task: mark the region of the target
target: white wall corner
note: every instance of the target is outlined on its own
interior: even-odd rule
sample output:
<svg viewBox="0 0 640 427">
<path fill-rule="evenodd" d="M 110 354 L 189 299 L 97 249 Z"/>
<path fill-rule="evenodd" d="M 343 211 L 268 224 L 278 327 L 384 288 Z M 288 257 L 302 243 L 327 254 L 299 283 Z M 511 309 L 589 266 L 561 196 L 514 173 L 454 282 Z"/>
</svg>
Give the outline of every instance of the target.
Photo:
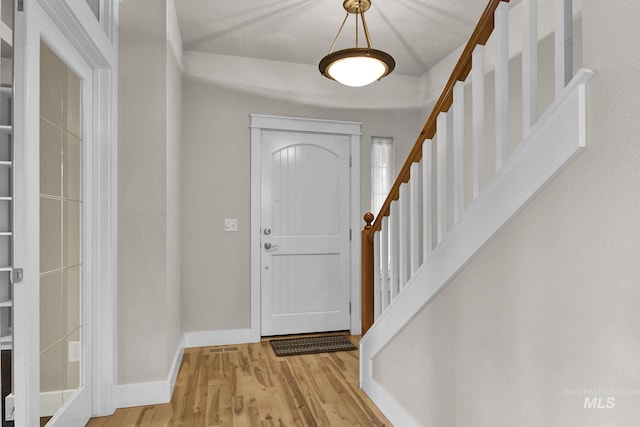
<svg viewBox="0 0 640 427">
<path fill-rule="evenodd" d="M 260 342 L 260 333 L 252 329 L 235 329 L 233 330 L 222 330 L 202 331 L 186 332 L 184 340 L 186 348 L 215 346 L 219 345 L 242 344 Z"/>
<path fill-rule="evenodd" d="M 181 337 L 172 362 L 169 373 L 168 378 L 170 393 L 170 397 L 172 396 L 175 386 L 179 372 L 185 348 L 185 337 L 184 333 Z"/>
<path fill-rule="evenodd" d="M 166 379 L 159 381 L 153 381 L 141 383 L 123 384 L 115 386 L 115 403 L 117 408 L 123 408 L 168 403 L 171 401 L 173 391 L 176 382 L 185 348 L 185 336 L 183 335 L 179 342 Z"/>
<path fill-rule="evenodd" d="M 184 71 L 183 58 L 183 43 L 174 0 L 167 0 L 166 5 L 166 30 L 167 44 L 171 52 L 174 56 L 181 70 Z"/>
</svg>

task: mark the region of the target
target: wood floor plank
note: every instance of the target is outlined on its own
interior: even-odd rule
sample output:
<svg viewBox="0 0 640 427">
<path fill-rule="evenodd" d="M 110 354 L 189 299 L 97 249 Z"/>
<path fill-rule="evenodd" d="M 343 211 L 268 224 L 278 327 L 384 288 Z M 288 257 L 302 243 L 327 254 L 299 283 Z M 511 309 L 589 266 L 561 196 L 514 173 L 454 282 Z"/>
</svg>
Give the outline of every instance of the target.
<svg viewBox="0 0 640 427">
<path fill-rule="evenodd" d="M 155 405 L 117 410 L 113 416 L 90 419 L 87 427 L 234 427 L 347 426 L 392 426 L 359 387 L 359 351 L 354 351 L 283 357 L 276 357 L 267 339 L 257 343 L 242 345 L 195 348 L 186 349 L 183 358 L 171 402 L 163 405 Z M 352 342 L 359 347 L 359 337 L 350 337 Z"/>
</svg>

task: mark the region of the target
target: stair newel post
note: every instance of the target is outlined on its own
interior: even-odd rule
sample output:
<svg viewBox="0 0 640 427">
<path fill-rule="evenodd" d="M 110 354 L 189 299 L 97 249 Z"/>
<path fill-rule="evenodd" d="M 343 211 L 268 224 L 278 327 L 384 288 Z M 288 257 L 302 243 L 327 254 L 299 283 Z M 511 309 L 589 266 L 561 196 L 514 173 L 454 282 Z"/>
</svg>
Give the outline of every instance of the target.
<svg viewBox="0 0 640 427">
<path fill-rule="evenodd" d="M 368 211 L 364 216 L 364 220 L 366 224 L 362 232 L 362 258 L 361 291 L 361 299 L 362 303 L 361 308 L 362 317 L 361 321 L 362 335 L 364 335 L 374 322 L 374 247 L 372 223 L 374 219 L 374 215 Z"/>
</svg>

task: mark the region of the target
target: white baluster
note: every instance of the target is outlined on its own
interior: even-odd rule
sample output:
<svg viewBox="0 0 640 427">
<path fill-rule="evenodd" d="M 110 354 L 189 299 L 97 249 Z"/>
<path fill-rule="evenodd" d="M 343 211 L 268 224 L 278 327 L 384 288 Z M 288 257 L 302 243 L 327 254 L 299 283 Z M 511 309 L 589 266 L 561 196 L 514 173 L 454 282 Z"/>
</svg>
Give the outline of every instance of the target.
<svg viewBox="0 0 640 427">
<path fill-rule="evenodd" d="M 422 209 L 423 217 L 423 223 L 422 227 L 423 233 L 423 263 L 427 261 L 433 249 L 433 201 L 432 188 L 433 178 L 432 155 L 432 139 L 426 139 L 422 145 L 422 159 L 421 163 L 422 169 L 422 189 L 423 193 L 422 198 L 423 205 Z"/>
<path fill-rule="evenodd" d="M 400 186 L 399 199 L 399 251 L 399 289 L 401 290 L 409 279 L 408 271 L 409 257 L 408 250 L 409 228 L 409 200 L 408 187 L 407 183 L 402 183 Z"/>
<path fill-rule="evenodd" d="M 536 123 L 538 114 L 538 73 L 537 69 L 538 65 L 538 54 L 537 17 L 538 13 L 537 0 L 523 0 L 523 41 L 522 64 L 523 104 L 522 112 L 523 116 L 523 124 L 522 126 L 523 136 L 527 135 L 532 126 Z"/>
<path fill-rule="evenodd" d="M 443 239 L 447 231 L 447 225 L 448 221 L 447 214 L 447 161 L 447 113 L 441 112 L 437 118 L 437 131 L 436 135 L 437 143 L 437 196 L 437 243 L 439 244 Z"/>
<path fill-rule="evenodd" d="M 509 71 L 508 16 L 509 4 L 505 2 L 500 2 L 494 14 L 495 26 L 493 37 L 495 37 L 495 84 L 496 138 L 496 171 L 500 170 L 501 167 L 508 155 L 509 133 Z"/>
<path fill-rule="evenodd" d="M 573 39 L 572 0 L 554 0 L 555 30 L 555 93 L 556 99 L 560 94 L 566 85 L 573 77 Z"/>
<path fill-rule="evenodd" d="M 485 168 L 485 109 L 484 105 L 485 101 L 485 79 L 484 66 L 485 46 L 477 45 L 472 54 L 472 68 L 471 72 L 472 82 L 472 118 L 473 140 L 473 197 L 476 198 L 484 186 Z"/>
<path fill-rule="evenodd" d="M 390 301 L 392 302 L 398 294 L 399 288 L 398 284 L 399 278 L 399 222 L 398 201 L 392 201 L 390 206 L 389 229 L 390 233 L 389 233 L 391 257 L 390 280 Z"/>
<path fill-rule="evenodd" d="M 419 192 L 420 182 L 420 164 L 415 162 L 411 165 L 409 186 L 410 200 L 410 209 L 409 214 L 410 232 L 409 236 L 410 278 L 414 274 L 420 265 L 420 250 L 419 239 L 421 234 L 420 223 L 420 196 Z"/>
<path fill-rule="evenodd" d="M 376 231 L 373 236 L 374 250 L 374 319 L 377 320 L 381 313 L 381 257 L 381 231 Z"/>
<path fill-rule="evenodd" d="M 453 99 L 453 167 L 454 171 L 453 182 L 453 224 L 457 223 L 463 212 L 464 208 L 464 135 L 465 131 L 464 114 L 465 103 L 464 94 L 464 82 L 458 80 L 454 86 Z"/>
<path fill-rule="evenodd" d="M 383 216 L 382 220 L 381 243 L 380 247 L 381 281 L 381 311 L 384 311 L 388 307 L 390 298 L 389 291 L 389 220 L 387 216 Z"/>
</svg>

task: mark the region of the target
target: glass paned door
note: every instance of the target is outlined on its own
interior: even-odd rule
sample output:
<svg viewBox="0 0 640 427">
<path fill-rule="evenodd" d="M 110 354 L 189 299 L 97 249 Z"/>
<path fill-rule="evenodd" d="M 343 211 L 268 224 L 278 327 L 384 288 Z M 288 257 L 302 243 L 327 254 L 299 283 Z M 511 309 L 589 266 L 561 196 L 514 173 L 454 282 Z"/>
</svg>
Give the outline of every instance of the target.
<svg viewBox="0 0 640 427">
<path fill-rule="evenodd" d="M 115 235 L 111 226 L 116 209 L 109 204 L 115 199 L 113 190 L 115 149 L 112 122 L 114 85 L 113 50 L 104 43 L 104 34 L 96 27 L 83 2 L 74 2 L 74 9 L 66 9 L 66 2 L 28 1 L 15 17 L 15 44 L 22 48 L 15 50 L 14 97 L 14 225 L 13 262 L 24 271 L 22 283 L 13 285 L 14 336 L 13 353 L 18 363 L 14 365 L 15 425 L 36 426 L 45 423 L 50 427 L 85 425 L 92 413 L 108 413 L 111 409 L 112 363 L 96 363 L 95 358 L 113 360 L 113 314 L 111 310 L 115 290 L 113 276 L 99 273 L 115 271 L 112 242 Z M 99 355 L 91 349 L 104 329 L 110 342 Z M 99 393 L 94 393 L 94 378 L 98 379 Z M 94 323 L 94 313 L 105 314 Z"/>
</svg>

